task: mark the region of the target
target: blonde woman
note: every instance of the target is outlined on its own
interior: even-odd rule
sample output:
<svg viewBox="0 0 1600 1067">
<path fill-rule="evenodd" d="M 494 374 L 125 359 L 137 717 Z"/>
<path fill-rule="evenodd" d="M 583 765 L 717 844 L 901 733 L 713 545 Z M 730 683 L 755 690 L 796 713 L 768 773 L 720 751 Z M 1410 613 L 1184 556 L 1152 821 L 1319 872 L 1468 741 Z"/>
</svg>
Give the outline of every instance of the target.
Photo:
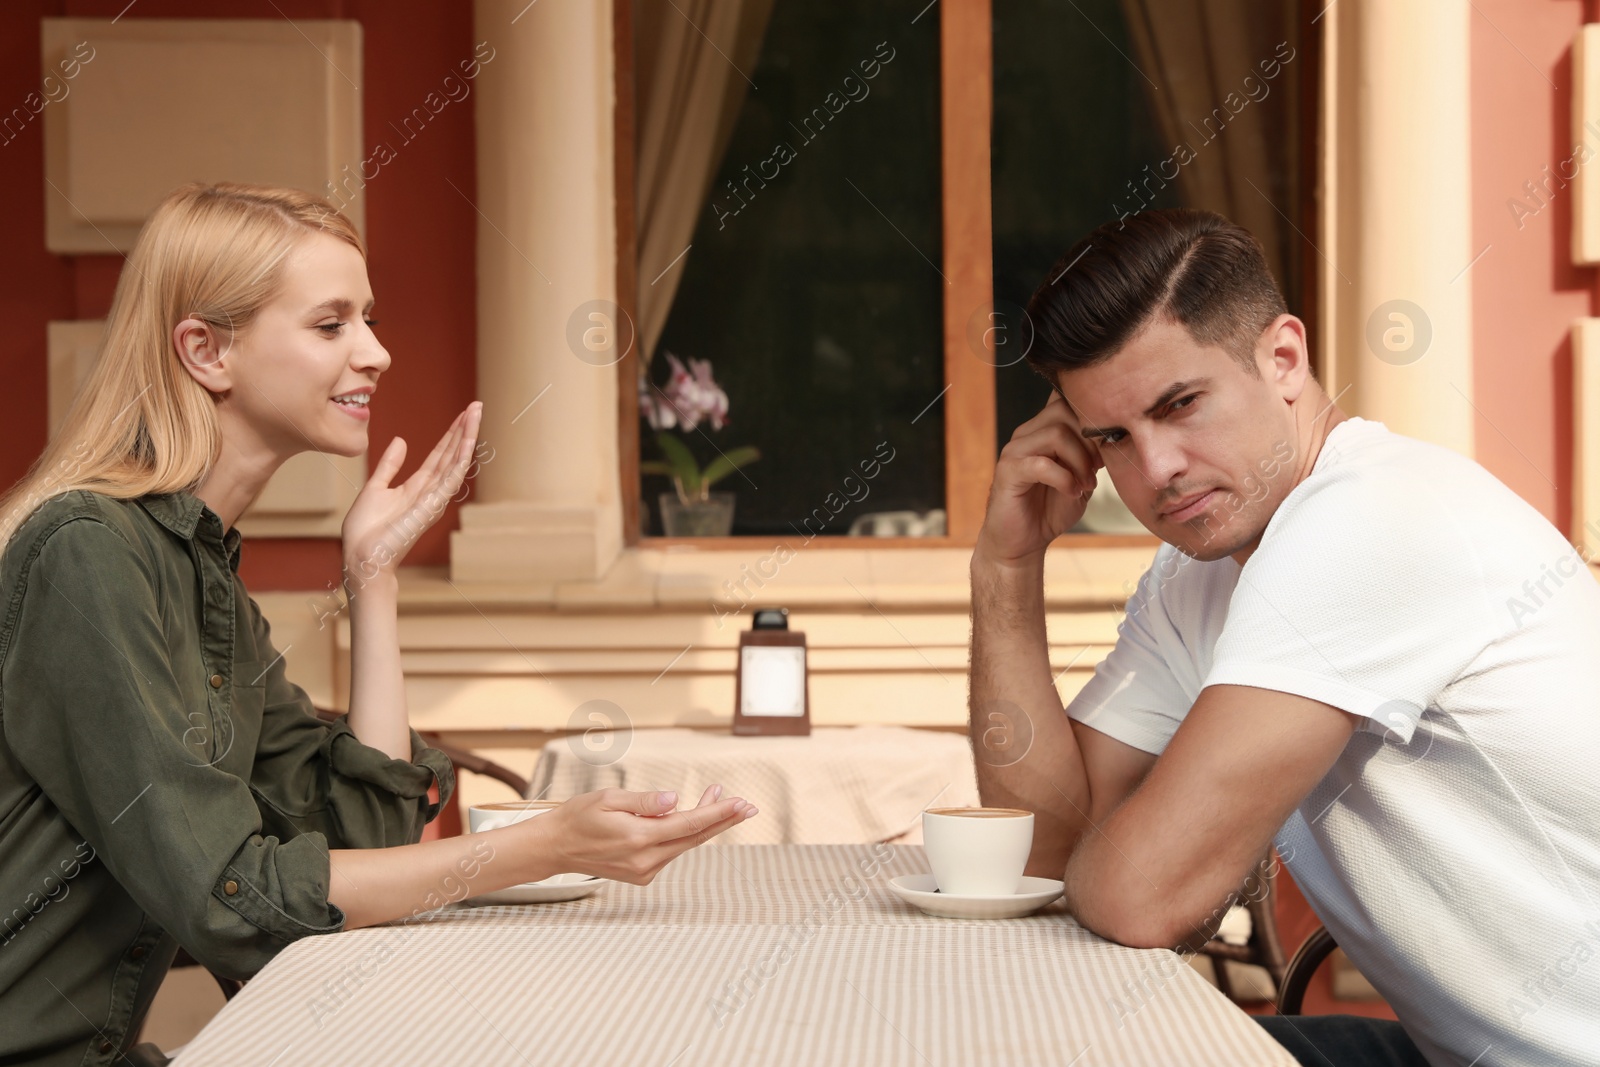
<svg viewBox="0 0 1600 1067">
<path fill-rule="evenodd" d="M 436 907 L 441 900 L 574 871 L 645 884 L 673 857 L 756 813 L 713 787 L 695 809 L 677 812 L 674 794 L 609 791 L 581 796 L 537 819 L 484 834 L 417 844 L 423 827 L 454 788 L 450 763 L 409 729 L 397 640 L 396 569 L 414 540 L 462 485 L 475 447 L 482 405 L 468 405 L 412 477 L 396 484 L 406 443 L 390 441 L 342 524 L 346 572 L 361 579 L 350 603 L 352 678 L 349 716 L 331 726 L 315 717 L 304 691 L 289 681 L 264 619 L 237 575 L 238 519 L 283 461 L 308 449 L 351 457 L 367 450 L 369 407 L 391 358 L 375 335 L 364 245 L 348 219 L 320 198 L 290 190 L 227 184 L 177 189 L 152 214 L 119 280 L 100 357 L 60 434 L 0 506 L 0 1054 L 0 1063 L 101 1064 L 122 1058 L 179 946 L 219 974 L 248 978 L 294 939 L 385 922 Z"/>
</svg>

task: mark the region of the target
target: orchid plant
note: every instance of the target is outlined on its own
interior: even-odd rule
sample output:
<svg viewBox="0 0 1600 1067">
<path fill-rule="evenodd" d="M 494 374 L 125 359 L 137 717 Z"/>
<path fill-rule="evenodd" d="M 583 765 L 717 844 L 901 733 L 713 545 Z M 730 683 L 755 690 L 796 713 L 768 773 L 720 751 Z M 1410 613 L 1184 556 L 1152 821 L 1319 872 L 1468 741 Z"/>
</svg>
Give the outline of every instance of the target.
<svg viewBox="0 0 1600 1067">
<path fill-rule="evenodd" d="M 670 476 L 680 501 L 686 505 L 709 500 L 711 486 L 760 458 L 759 449 L 749 445 L 722 452 L 702 469 L 684 440 L 671 431 L 693 432 L 704 422 L 718 432 L 728 423 L 729 400 L 727 394 L 714 380 L 710 361 L 690 358 L 687 367 L 672 352 L 665 352 L 671 371 L 667 384 L 657 387 L 641 376 L 639 404 L 641 414 L 656 433 L 656 440 L 664 459 L 641 462 L 640 472 Z"/>
</svg>

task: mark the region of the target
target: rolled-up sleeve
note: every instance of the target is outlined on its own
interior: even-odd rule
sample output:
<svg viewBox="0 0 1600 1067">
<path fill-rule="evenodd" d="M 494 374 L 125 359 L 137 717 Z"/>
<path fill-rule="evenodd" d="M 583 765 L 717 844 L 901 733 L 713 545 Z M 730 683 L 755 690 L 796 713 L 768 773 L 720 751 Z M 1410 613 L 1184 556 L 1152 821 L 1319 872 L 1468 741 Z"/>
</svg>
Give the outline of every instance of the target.
<svg viewBox="0 0 1600 1067">
<path fill-rule="evenodd" d="M 293 939 L 343 928 L 344 916 L 329 900 L 330 863 L 325 835 L 311 831 L 286 840 L 265 831 L 255 796 L 248 782 L 198 756 L 193 734 L 206 712 L 186 705 L 172 663 L 154 567 L 114 529 L 92 518 L 76 518 L 61 525 L 41 542 L 10 610 L 15 612 L 0 688 L 0 721 L 8 743 L 24 768 L 139 906 L 204 964 L 222 974 L 250 976 Z"/>
<path fill-rule="evenodd" d="M 361 742 L 342 717 L 330 723 L 319 718 L 306 692 L 287 678 L 283 659 L 273 647 L 268 623 L 252 599 L 248 604 L 260 666 L 241 664 L 236 677 L 259 684 L 264 705 L 251 786 L 261 803 L 263 819 L 283 832 L 319 832 L 336 848 L 389 847 L 417 842 L 424 826 L 450 798 L 454 789 L 453 765 L 445 754 L 428 746 L 415 731 L 411 731 L 411 761 L 399 760 Z M 430 788 L 437 785 L 438 800 L 430 800 Z"/>
</svg>

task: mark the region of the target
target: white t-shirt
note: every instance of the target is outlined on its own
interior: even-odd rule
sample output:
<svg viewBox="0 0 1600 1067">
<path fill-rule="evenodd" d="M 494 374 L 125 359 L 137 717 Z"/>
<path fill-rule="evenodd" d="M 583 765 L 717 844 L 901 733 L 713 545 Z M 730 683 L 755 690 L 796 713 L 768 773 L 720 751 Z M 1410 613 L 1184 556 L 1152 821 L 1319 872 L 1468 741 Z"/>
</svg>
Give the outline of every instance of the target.
<svg viewBox="0 0 1600 1067">
<path fill-rule="evenodd" d="M 1600 590 L 1577 551 L 1542 516 L 1479 465 L 1449 450 L 1391 433 L 1381 424 L 1353 417 L 1333 428 L 1309 476 L 1286 497 L 1243 569 L 1230 558 L 1202 563 L 1163 545 L 1129 603 L 1116 646 L 1068 709 L 1070 716 L 1146 752 L 1161 753 L 1204 687 L 1224 683 L 1274 690 L 1322 701 L 1365 719 L 1332 769 L 1278 832 L 1275 845 L 1320 919 L 1391 1006 L 1431 1064 L 1541 1065 L 1600 1062 Z"/>
</svg>

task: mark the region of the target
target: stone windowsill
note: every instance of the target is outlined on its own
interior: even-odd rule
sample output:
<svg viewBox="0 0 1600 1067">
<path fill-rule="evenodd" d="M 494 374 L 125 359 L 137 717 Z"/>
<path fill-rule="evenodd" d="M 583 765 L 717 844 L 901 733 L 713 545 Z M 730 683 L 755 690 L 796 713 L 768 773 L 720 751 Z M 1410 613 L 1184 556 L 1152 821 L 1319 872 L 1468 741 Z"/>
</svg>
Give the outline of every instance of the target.
<svg viewBox="0 0 1600 1067">
<path fill-rule="evenodd" d="M 543 583 L 451 582 L 447 568 L 403 568 L 400 601 L 403 613 L 451 612 L 466 607 L 498 611 L 732 611 L 744 606 L 776 604 L 819 610 L 852 610 L 867 606 L 882 610 L 966 610 L 969 603 L 969 548 L 787 548 L 753 539 L 748 550 L 683 546 L 626 549 L 601 580 Z M 1148 545 L 1054 548 L 1046 558 L 1046 604 L 1052 610 L 1120 608 L 1153 555 L 1157 542 Z"/>
</svg>

